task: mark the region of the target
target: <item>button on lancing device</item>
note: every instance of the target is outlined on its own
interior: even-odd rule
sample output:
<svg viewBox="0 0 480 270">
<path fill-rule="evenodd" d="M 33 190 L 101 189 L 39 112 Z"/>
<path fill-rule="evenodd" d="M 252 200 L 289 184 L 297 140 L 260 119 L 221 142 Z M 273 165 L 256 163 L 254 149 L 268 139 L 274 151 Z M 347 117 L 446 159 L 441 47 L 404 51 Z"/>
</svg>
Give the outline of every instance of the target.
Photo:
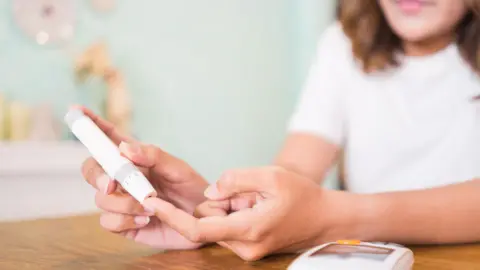
<svg viewBox="0 0 480 270">
<path fill-rule="evenodd" d="M 338 244 L 347 245 L 357 245 L 361 244 L 361 241 L 357 240 L 338 240 L 337 242 Z"/>
</svg>

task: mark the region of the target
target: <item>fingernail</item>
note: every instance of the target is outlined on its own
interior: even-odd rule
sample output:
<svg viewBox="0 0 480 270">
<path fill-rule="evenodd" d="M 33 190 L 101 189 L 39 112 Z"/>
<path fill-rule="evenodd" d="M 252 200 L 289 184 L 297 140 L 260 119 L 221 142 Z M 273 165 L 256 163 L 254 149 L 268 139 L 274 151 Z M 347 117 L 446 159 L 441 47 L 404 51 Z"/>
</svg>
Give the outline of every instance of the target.
<svg viewBox="0 0 480 270">
<path fill-rule="evenodd" d="M 209 198 L 210 199 L 215 199 L 220 197 L 220 192 L 219 192 L 217 187 L 216 184 L 212 184 L 214 185 L 211 185 L 206 189 L 204 193 L 205 197 Z"/>
<path fill-rule="evenodd" d="M 129 154 L 136 155 L 141 153 L 141 149 L 140 145 L 139 145 L 135 143 L 131 143 L 121 142 L 119 146 L 122 150 L 123 149 L 129 153 Z"/>
<path fill-rule="evenodd" d="M 109 176 L 105 174 L 104 174 L 99 177 L 98 177 L 96 181 L 97 185 L 98 188 L 105 194 L 107 194 L 108 190 L 111 180 Z"/>
<path fill-rule="evenodd" d="M 146 225 L 150 222 L 150 218 L 147 216 L 148 217 L 142 216 L 136 216 L 134 219 L 135 224 L 140 225 Z"/>
</svg>

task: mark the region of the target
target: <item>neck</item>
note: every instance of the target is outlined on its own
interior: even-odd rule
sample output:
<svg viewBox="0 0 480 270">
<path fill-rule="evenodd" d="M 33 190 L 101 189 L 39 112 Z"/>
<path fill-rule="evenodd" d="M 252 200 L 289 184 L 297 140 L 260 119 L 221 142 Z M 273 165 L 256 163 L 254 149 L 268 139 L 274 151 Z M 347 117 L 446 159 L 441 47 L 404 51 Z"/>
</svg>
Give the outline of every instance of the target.
<svg viewBox="0 0 480 270">
<path fill-rule="evenodd" d="M 405 55 L 412 56 L 424 56 L 432 54 L 437 52 L 445 48 L 454 40 L 454 36 L 450 35 L 444 35 L 431 38 L 419 41 L 410 42 L 410 41 L 403 41 L 403 47 Z"/>
</svg>

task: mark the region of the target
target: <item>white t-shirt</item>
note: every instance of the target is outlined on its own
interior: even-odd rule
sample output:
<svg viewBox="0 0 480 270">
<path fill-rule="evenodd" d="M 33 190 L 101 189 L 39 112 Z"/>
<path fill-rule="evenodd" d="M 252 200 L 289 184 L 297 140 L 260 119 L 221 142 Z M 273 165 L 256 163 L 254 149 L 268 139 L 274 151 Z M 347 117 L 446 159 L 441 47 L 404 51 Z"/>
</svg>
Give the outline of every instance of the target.
<svg viewBox="0 0 480 270">
<path fill-rule="evenodd" d="M 289 127 L 290 133 L 299 132 L 315 134 L 342 147 L 345 152 L 345 167 L 347 178 L 347 186 L 350 191 L 360 193 L 368 193 L 426 188 L 445 185 L 474 179 L 480 177 L 480 101 L 472 102 L 472 97 L 480 94 L 480 80 L 461 57 L 455 44 L 432 55 L 417 57 L 405 57 L 400 68 L 368 75 L 363 72 L 351 52 L 351 43 L 342 30 L 340 24 L 336 22 L 325 30 L 320 40 L 315 60 L 296 110 L 292 117 Z"/>
</svg>

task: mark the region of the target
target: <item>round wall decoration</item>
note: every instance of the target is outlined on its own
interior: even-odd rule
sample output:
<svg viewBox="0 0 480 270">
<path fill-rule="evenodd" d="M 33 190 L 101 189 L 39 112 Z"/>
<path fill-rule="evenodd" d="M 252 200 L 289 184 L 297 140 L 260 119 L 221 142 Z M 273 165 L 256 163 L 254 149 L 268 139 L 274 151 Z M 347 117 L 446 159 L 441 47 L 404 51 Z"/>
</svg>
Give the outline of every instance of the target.
<svg viewBox="0 0 480 270">
<path fill-rule="evenodd" d="M 75 0 L 37 0 L 33 1 L 29 0 L 13 0 L 13 16 L 15 22 L 26 35 L 40 45 L 61 45 L 67 43 L 73 38 L 75 30 L 75 19 L 76 13 Z"/>
</svg>

